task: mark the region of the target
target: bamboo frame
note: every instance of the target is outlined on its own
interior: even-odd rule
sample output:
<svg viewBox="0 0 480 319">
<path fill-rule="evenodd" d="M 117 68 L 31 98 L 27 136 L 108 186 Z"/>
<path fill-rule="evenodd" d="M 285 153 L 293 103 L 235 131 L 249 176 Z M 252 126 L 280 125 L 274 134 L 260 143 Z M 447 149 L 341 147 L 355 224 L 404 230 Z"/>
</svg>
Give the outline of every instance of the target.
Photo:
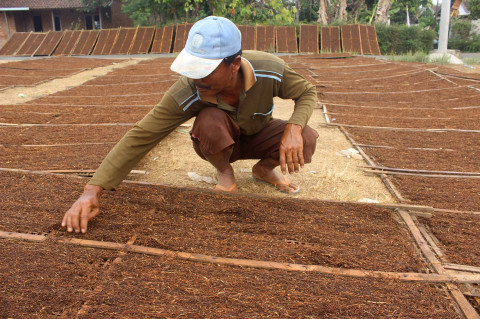
<svg viewBox="0 0 480 319">
<path fill-rule="evenodd" d="M 412 282 L 435 283 L 480 283 L 480 275 L 456 275 L 442 274 L 389 272 L 368 270 L 337 268 L 318 265 L 312 265 L 263 261 L 247 259 L 229 258 L 175 251 L 136 245 L 132 245 L 136 238 L 134 235 L 126 244 L 120 243 L 90 240 L 75 238 L 54 238 L 54 242 L 90 248 L 115 250 L 126 252 L 156 256 L 163 256 L 177 258 L 197 262 L 218 264 L 243 267 L 278 270 L 308 272 L 316 272 L 324 274 L 362 278 L 372 278 Z M 0 231 L 0 238 L 32 241 L 37 242 L 44 242 L 47 237 L 43 235 L 35 235 L 19 233 L 12 233 Z M 123 253 L 117 259 L 124 255 Z"/>
<path fill-rule="evenodd" d="M 418 247 L 428 262 L 438 274 L 442 274 L 446 273 L 444 268 L 430 247 L 412 218 L 405 210 L 398 209 L 398 214 L 408 228 L 411 235 L 414 239 Z M 474 308 L 455 284 L 446 283 L 446 287 L 467 319 L 480 319 L 480 317 Z M 404 200 L 401 195 L 390 180 L 385 174 L 381 174 L 382 179 L 385 184 L 392 194 L 402 201 Z M 376 166 L 367 154 L 359 147 L 355 146 L 360 153 L 371 166 Z M 340 126 L 340 130 L 344 133 L 347 138 L 354 146 L 355 142 L 350 136 L 343 126 Z"/>
<path fill-rule="evenodd" d="M 380 166 L 361 166 L 359 167 L 365 168 L 369 168 L 375 170 L 389 171 L 408 172 L 428 173 L 435 174 L 456 175 L 471 175 L 480 176 L 480 172 L 473 172 L 451 171 L 429 170 L 421 170 L 409 169 L 395 168 Z"/>
<path fill-rule="evenodd" d="M 429 129 L 413 128 L 409 128 L 387 127 L 371 126 L 353 125 L 345 124 L 333 123 L 329 123 L 331 124 L 326 124 L 324 125 L 331 126 L 345 127 L 362 128 L 376 129 L 389 130 L 407 131 L 416 132 L 457 132 L 476 133 L 480 133 L 480 130 L 476 130 L 454 129 Z"/>
<path fill-rule="evenodd" d="M 357 143 L 353 145 L 356 145 L 360 147 L 371 148 L 375 148 L 394 149 L 400 149 L 415 150 L 434 151 L 449 151 L 447 152 L 455 151 L 454 149 L 440 148 L 424 148 L 414 147 L 396 148 L 392 146 L 380 145 L 361 144 Z"/>
<path fill-rule="evenodd" d="M 451 178 L 472 179 L 480 179 L 480 176 L 474 175 L 462 175 L 440 174 L 429 174 L 415 173 L 399 172 L 395 171 L 379 170 L 370 170 L 367 169 L 363 170 L 367 173 L 380 174 L 397 175 L 412 176 L 420 177 L 441 178 Z"/>
</svg>

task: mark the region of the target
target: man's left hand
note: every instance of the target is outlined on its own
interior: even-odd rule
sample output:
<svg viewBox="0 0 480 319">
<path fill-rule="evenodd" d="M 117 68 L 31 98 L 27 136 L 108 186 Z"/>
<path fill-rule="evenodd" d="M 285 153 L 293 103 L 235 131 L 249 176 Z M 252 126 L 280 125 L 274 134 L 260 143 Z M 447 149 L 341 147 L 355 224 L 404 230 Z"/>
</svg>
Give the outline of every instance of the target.
<svg viewBox="0 0 480 319">
<path fill-rule="evenodd" d="M 304 168 L 303 147 L 302 128 L 300 125 L 292 124 L 287 124 L 281 140 L 279 154 L 280 166 L 282 172 L 285 176 L 287 167 L 290 174 L 294 172 L 299 172 L 299 167 Z"/>
</svg>

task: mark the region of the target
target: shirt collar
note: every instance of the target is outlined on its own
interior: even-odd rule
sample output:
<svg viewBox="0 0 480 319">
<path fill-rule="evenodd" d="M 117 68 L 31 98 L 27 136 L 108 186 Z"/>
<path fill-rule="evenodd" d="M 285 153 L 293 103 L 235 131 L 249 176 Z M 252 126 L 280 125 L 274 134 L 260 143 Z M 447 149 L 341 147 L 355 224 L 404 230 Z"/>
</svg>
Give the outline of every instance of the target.
<svg viewBox="0 0 480 319">
<path fill-rule="evenodd" d="M 252 66 L 248 60 L 242 57 L 241 64 L 241 69 L 243 73 L 244 77 L 244 89 L 246 93 L 256 82 L 256 79 L 253 67 Z"/>
<path fill-rule="evenodd" d="M 254 70 L 250 62 L 246 59 L 242 57 L 241 58 L 241 63 L 240 67 L 243 75 L 244 84 L 243 82 L 243 89 L 242 91 L 247 92 L 256 82 L 257 79 L 256 79 L 255 75 Z M 203 97 L 199 95 L 198 95 L 202 101 L 209 102 L 214 104 L 218 104 L 217 97 L 211 96 Z"/>
</svg>

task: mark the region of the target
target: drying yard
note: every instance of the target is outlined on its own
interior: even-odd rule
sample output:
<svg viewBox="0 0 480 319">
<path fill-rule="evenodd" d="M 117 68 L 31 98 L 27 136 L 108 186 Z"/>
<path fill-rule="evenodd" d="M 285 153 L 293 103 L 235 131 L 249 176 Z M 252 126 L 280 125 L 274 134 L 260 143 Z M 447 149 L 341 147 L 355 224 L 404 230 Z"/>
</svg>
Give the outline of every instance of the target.
<svg viewBox="0 0 480 319">
<path fill-rule="evenodd" d="M 178 77 L 168 69 L 173 58 L 151 56 L 147 59 L 53 57 L 0 63 L 0 318 L 112 318 L 438 318 L 479 318 L 480 304 L 480 143 L 480 73 L 462 73 L 444 66 L 387 61 L 341 54 L 281 56 L 317 87 L 319 103 L 314 115 L 323 118 L 312 126 L 319 131 L 338 130 L 364 158 L 354 163 L 365 176 L 383 181 L 390 194 L 388 205 L 328 200 L 311 192 L 305 197 L 261 196 L 262 192 L 216 193 L 210 185 L 200 187 L 179 183 L 155 183 L 146 177 L 133 176 L 116 191 L 104 193 L 102 214 L 90 224 L 88 234 L 70 234 L 60 227 L 61 217 L 79 195 L 87 178 L 123 134 L 156 104 Z M 150 168 L 143 162 L 141 171 Z"/>
</svg>

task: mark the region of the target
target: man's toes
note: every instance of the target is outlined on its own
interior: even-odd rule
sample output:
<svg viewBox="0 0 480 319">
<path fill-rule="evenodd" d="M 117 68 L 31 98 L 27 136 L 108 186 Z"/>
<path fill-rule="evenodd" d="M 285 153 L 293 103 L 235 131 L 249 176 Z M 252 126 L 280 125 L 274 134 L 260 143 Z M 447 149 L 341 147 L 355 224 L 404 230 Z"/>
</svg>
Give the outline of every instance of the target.
<svg viewBox="0 0 480 319">
<path fill-rule="evenodd" d="M 226 192 L 234 192 L 238 191 L 238 189 L 236 185 L 237 184 L 234 184 L 230 187 L 225 187 L 218 184 L 215 187 L 216 190 Z"/>
<path fill-rule="evenodd" d="M 299 187 L 296 185 L 292 183 L 288 183 L 290 184 L 279 184 L 275 185 L 277 189 L 278 189 L 283 192 L 288 194 L 293 193 L 295 193 L 299 191 Z"/>
</svg>

